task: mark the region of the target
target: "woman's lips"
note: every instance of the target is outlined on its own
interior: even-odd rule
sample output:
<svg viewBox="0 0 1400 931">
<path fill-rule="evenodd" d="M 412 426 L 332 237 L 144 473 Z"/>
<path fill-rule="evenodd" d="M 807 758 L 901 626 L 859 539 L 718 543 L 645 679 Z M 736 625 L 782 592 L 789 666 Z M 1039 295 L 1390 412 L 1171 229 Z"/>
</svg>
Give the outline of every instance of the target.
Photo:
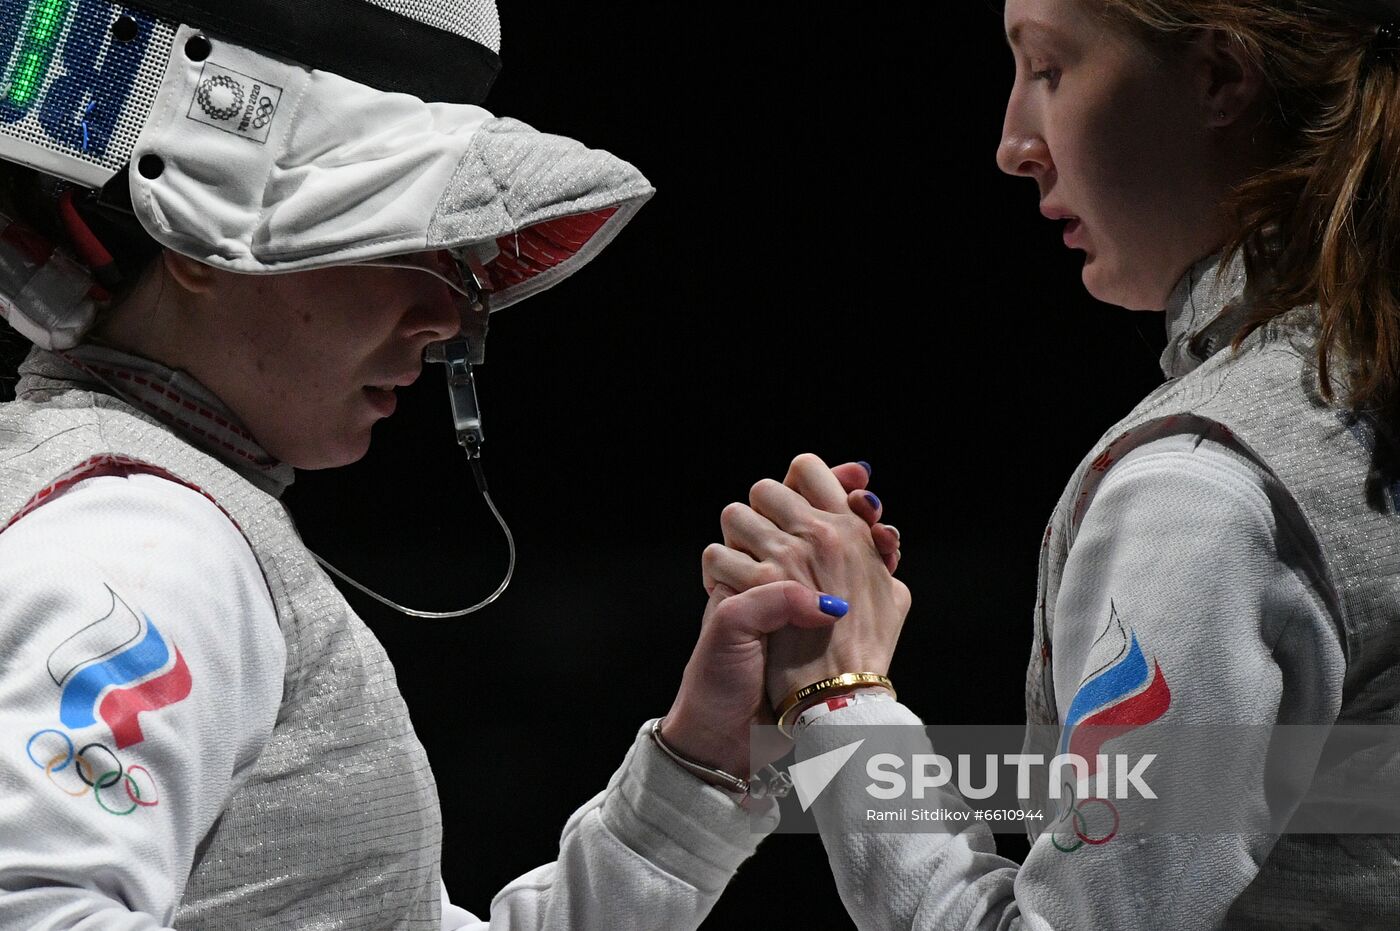
<svg viewBox="0 0 1400 931">
<path fill-rule="evenodd" d="M 397 400 L 394 391 L 370 386 L 365 386 L 362 390 L 369 403 L 384 417 L 392 415 L 396 408 Z"/>
<path fill-rule="evenodd" d="M 1082 219 L 1068 212 L 1065 208 L 1041 202 L 1041 214 L 1052 221 L 1068 221 L 1063 233 L 1063 240 L 1068 248 L 1086 248 Z"/>
<path fill-rule="evenodd" d="M 1082 229 L 1083 225 L 1081 220 L 1077 218 L 1072 218 L 1066 227 L 1063 234 L 1063 239 L 1066 246 L 1070 248 L 1085 248 L 1082 234 Z"/>
</svg>

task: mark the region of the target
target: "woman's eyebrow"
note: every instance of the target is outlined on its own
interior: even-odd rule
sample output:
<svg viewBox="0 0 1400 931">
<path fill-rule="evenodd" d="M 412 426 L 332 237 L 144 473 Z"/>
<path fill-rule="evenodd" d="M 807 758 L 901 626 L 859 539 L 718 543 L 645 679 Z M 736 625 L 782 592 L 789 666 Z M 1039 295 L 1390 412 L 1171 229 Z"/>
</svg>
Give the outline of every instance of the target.
<svg viewBox="0 0 1400 931">
<path fill-rule="evenodd" d="M 1009 47 L 1016 48 L 1020 45 L 1022 33 L 1027 31 L 1042 34 L 1054 41 L 1063 42 L 1063 35 L 1047 23 L 1037 20 L 1021 20 L 1011 26 L 1005 36 Z"/>
</svg>

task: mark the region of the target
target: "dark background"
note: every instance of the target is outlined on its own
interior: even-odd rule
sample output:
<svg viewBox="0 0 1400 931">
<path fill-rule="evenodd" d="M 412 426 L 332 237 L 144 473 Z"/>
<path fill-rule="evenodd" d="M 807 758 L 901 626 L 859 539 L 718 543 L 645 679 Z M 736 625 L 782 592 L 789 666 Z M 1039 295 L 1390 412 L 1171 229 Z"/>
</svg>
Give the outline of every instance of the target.
<svg viewBox="0 0 1400 931">
<path fill-rule="evenodd" d="M 505 69 L 487 106 L 633 160 L 659 193 L 597 261 L 563 285 L 495 317 L 481 389 L 491 489 L 520 543 L 515 582 L 497 605 L 461 621 L 411 621 L 347 593 L 387 646 L 437 776 L 446 826 L 443 873 L 455 900 L 482 916 L 501 885 L 554 856 L 566 817 L 607 783 L 643 721 L 668 710 L 703 610 L 699 554 L 718 534 L 718 512 L 762 476 L 780 477 L 796 452 L 870 461 L 888 519 L 904 532 L 902 575 L 915 597 L 892 673 L 904 702 L 932 723 L 1021 723 L 1039 537 L 1065 480 L 1093 441 L 1159 381 L 1160 319 L 1094 303 L 1079 284 L 1080 255 L 1063 248 L 1059 226 L 1039 217 L 1034 182 L 1002 176 L 993 160 L 1013 71 L 998 12 L 985 3 L 894 6 L 618 3 L 556 5 L 536 20 L 524 5 L 503 4 Z M 370 457 L 348 469 L 300 475 L 287 500 L 313 549 L 381 592 L 420 608 L 464 607 L 493 589 L 505 567 L 505 548 L 450 433 L 440 369 L 433 367 L 378 430 Z M 739 873 L 705 927 L 849 928 L 816 836 L 774 836 Z M 1027 849 L 1018 836 L 999 835 L 999 850 L 1019 861 Z"/>
</svg>

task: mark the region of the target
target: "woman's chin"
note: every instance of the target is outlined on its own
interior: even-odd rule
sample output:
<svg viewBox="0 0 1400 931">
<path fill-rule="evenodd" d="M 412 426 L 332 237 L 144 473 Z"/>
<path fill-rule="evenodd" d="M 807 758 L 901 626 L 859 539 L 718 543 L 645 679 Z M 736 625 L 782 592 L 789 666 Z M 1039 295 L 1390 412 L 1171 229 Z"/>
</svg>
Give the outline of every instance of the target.
<svg viewBox="0 0 1400 931">
<path fill-rule="evenodd" d="M 277 449 L 268 448 L 268 453 L 281 462 L 305 471 L 336 468 L 357 462 L 369 452 L 371 438 L 370 429 L 366 428 L 337 435 L 320 437 L 303 434 L 290 442 L 279 444 Z"/>
<path fill-rule="evenodd" d="M 1086 289 L 1093 298 L 1101 302 L 1133 311 L 1160 311 L 1165 307 L 1166 299 L 1159 288 L 1148 285 L 1136 277 L 1125 274 L 1122 269 L 1114 268 L 1100 256 L 1087 251 L 1081 277 Z"/>
</svg>

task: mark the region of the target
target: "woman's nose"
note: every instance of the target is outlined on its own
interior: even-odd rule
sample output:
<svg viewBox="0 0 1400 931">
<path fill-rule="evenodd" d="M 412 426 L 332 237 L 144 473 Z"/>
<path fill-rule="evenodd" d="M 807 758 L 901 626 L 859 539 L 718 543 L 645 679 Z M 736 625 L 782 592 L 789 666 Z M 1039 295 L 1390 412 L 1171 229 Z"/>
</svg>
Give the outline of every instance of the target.
<svg viewBox="0 0 1400 931">
<path fill-rule="evenodd" d="M 426 343 L 450 339 L 458 335 L 462 327 L 462 305 L 466 299 L 442 282 L 437 282 L 438 286 L 413 305 L 404 322 L 404 328 L 415 337 L 423 338 Z"/>
<path fill-rule="evenodd" d="M 1040 179 L 1051 170 L 1051 161 L 1048 148 L 1042 135 L 1034 129 L 1019 111 L 1015 97 L 1008 106 L 1001 139 L 997 151 L 997 162 L 1000 169 L 1009 175 L 1035 178 Z"/>
<path fill-rule="evenodd" d="M 458 335 L 463 325 L 460 299 L 452 292 L 434 305 L 435 312 L 429 321 L 424 324 L 423 333 L 432 335 L 434 341 L 449 339 Z"/>
</svg>

